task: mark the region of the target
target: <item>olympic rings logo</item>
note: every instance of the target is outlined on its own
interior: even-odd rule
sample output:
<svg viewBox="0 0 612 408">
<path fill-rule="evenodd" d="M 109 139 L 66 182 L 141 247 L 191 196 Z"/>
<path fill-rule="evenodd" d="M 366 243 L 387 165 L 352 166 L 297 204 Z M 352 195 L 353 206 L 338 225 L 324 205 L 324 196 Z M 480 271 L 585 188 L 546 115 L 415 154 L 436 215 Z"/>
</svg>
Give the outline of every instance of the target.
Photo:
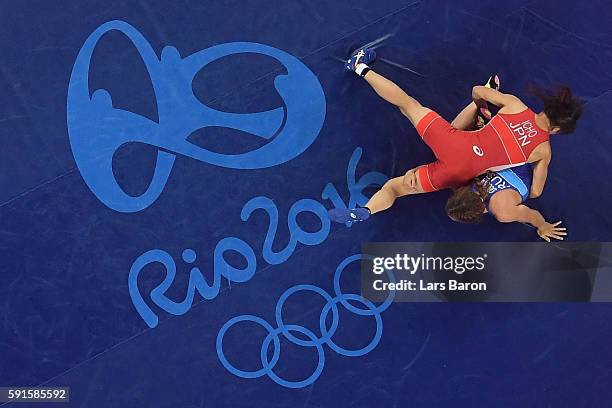
<svg viewBox="0 0 612 408">
<path fill-rule="evenodd" d="M 342 273 L 347 266 L 353 262 L 368 257 L 357 253 L 345 259 L 338 266 L 334 275 L 334 298 L 318 286 L 307 284 L 296 285 L 285 291 L 280 297 L 275 307 L 276 328 L 262 318 L 252 315 L 241 315 L 228 320 L 221 328 L 217 336 L 216 345 L 217 353 L 221 363 L 230 373 L 243 378 L 258 378 L 266 375 L 281 386 L 289 388 L 304 388 L 314 383 L 319 377 L 323 371 L 325 360 L 324 344 L 337 353 L 349 357 L 358 357 L 367 354 L 377 346 L 382 336 L 383 326 L 381 314 L 392 304 L 396 292 L 391 291 L 383 303 L 377 306 L 370 301 L 356 294 L 343 294 L 340 287 L 340 280 Z M 254 371 L 249 371 L 238 369 L 227 360 L 223 348 L 223 340 L 225 335 L 231 327 L 240 322 L 251 322 L 262 326 L 268 333 L 263 341 L 260 352 L 262 368 Z M 280 333 L 293 344 L 304 347 L 316 348 L 318 359 L 315 368 L 310 376 L 300 381 L 293 381 L 282 378 L 273 371 L 279 359 L 281 350 Z M 362 316 L 372 316 L 376 323 L 376 332 L 368 344 L 361 349 L 348 349 L 334 342 L 333 337 L 339 325 L 338 303 L 350 312 Z M 321 336 L 317 336 L 314 332 L 300 325 L 285 323 L 282 314 L 282 310 L 285 303 L 290 296 L 301 291 L 307 291 L 315 293 L 324 298 L 326 302 L 319 316 L 319 328 Z M 366 308 L 356 307 L 348 301 L 360 302 Z M 302 333 L 308 340 L 298 338 L 291 332 Z M 330 311 L 332 315 L 332 320 L 329 329 L 326 323 Z M 270 343 L 274 347 L 271 359 L 268 359 Z M 392 272 L 387 271 L 391 282 L 395 281 Z"/>
</svg>

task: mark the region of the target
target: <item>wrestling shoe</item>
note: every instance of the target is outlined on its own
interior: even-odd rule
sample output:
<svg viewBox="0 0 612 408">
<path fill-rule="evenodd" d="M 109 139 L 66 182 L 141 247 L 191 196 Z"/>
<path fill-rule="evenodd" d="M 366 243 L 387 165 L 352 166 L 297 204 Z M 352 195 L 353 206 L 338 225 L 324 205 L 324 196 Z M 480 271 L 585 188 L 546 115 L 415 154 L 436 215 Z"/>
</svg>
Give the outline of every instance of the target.
<svg viewBox="0 0 612 408">
<path fill-rule="evenodd" d="M 340 208 L 335 208 L 328 211 L 328 214 L 331 221 L 339 223 L 358 222 L 367 220 L 371 216 L 370 211 L 366 208 L 359 207 L 359 208 L 350 209 Z"/>
<path fill-rule="evenodd" d="M 478 112 L 476 123 L 476 128 L 480 129 L 486 125 L 492 118 L 492 114 L 488 108 L 480 108 Z M 484 86 L 495 90 L 499 90 L 500 86 L 500 80 L 498 74 L 492 74 Z"/>
<path fill-rule="evenodd" d="M 498 75 L 496 74 L 494 74 L 490 76 L 487 82 L 484 86 L 495 90 L 499 90 L 500 88 L 500 80 Z"/>
<path fill-rule="evenodd" d="M 352 54 L 350 58 L 346 61 L 345 68 L 350 71 L 355 71 L 358 64 L 362 63 L 367 65 L 375 60 L 376 56 L 376 52 L 372 49 L 364 48 L 366 49 L 361 49 Z"/>
</svg>

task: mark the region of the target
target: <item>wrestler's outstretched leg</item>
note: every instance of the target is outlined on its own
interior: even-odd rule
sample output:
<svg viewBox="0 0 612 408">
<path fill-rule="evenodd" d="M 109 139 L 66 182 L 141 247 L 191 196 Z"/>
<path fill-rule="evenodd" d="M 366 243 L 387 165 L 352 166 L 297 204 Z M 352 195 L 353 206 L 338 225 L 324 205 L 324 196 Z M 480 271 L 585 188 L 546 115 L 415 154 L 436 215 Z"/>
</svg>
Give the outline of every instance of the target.
<svg viewBox="0 0 612 408">
<path fill-rule="evenodd" d="M 411 188 L 405 181 L 405 177 L 397 177 L 387 181 L 380 190 L 376 192 L 364 207 L 359 207 L 352 209 L 348 209 L 336 208 L 328 211 L 331 220 L 340 223 L 365 221 L 373 214 L 383 211 L 391 207 L 397 198 L 413 194 L 424 193 L 418 181 L 416 186 Z"/>
<path fill-rule="evenodd" d="M 428 113 L 432 111 L 428 108 L 424 107 L 414 98 L 410 96 L 397 85 L 391 81 L 370 69 L 367 64 L 375 60 L 376 54 L 372 49 L 363 49 L 355 53 L 347 62 L 345 66 L 346 69 L 353 71 L 364 78 L 379 96 L 388 102 L 398 107 L 403 114 L 407 117 L 416 128 L 417 123 Z"/>
<path fill-rule="evenodd" d="M 402 113 L 408 118 L 415 127 L 424 116 L 432 110 L 423 106 L 422 106 L 419 101 L 409 95 L 405 92 L 397 85 L 391 81 L 375 72 L 371 70 L 365 74 L 364 78 L 370 85 L 378 95 L 382 98 L 398 107 Z"/>
<path fill-rule="evenodd" d="M 396 199 L 404 196 L 423 193 L 424 192 L 417 180 L 415 187 L 411 187 L 406 184 L 405 176 L 404 176 L 391 179 L 386 182 L 380 190 L 374 194 L 365 206 L 365 207 L 369 209 L 371 214 L 377 213 L 385 210 L 391 207 L 394 203 Z"/>
</svg>

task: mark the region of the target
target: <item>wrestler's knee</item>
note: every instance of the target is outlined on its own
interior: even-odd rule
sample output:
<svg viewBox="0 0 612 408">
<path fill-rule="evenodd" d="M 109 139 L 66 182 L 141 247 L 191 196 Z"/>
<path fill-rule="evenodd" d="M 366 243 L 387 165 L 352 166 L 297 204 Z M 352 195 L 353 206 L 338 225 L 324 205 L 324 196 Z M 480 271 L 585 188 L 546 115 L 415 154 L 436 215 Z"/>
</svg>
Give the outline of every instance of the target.
<svg viewBox="0 0 612 408">
<path fill-rule="evenodd" d="M 403 196 L 407 194 L 406 187 L 402 183 L 402 177 L 398 177 L 387 181 L 383 186 L 382 189 L 388 193 L 396 198 Z"/>
</svg>

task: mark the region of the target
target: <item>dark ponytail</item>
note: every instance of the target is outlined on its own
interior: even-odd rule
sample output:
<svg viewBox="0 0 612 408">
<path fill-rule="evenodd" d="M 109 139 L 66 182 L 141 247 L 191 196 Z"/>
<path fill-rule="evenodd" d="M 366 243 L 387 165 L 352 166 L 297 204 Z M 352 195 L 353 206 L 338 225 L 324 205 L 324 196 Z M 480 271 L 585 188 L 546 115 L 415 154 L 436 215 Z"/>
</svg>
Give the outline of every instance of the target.
<svg viewBox="0 0 612 408">
<path fill-rule="evenodd" d="M 582 113 L 582 101 L 573 95 L 571 89 L 567 86 L 562 85 L 551 91 L 542 89 L 535 86 L 531 86 L 531 90 L 537 97 L 543 101 L 544 105 L 543 111 L 548 118 L 552 127 L 559 127 L 559 133 L 570 133 L 576 130 L 577 122 Z"/>
</svg>

